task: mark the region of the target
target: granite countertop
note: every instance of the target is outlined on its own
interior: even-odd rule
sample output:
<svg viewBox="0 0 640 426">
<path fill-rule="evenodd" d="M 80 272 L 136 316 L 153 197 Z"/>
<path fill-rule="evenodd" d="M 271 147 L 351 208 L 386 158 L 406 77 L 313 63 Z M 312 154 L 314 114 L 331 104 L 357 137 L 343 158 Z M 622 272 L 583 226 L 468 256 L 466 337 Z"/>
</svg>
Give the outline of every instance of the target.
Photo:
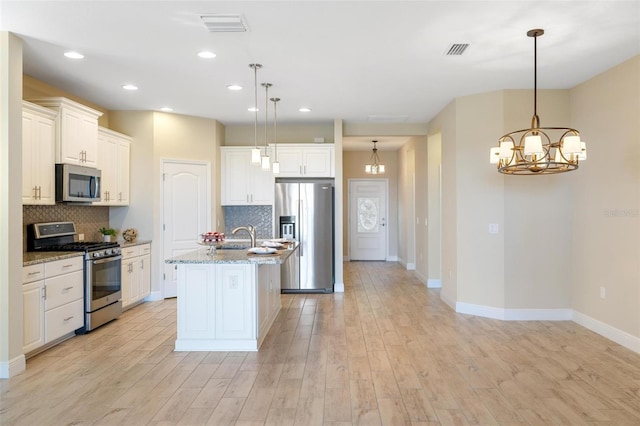
<svg viewBox="0 0 640 426">
<path fill-rule="evenodd" d="M 49 252 L 43 251 L 41 252 L 27 252 L 23 253 L 23 267 L 27 266 L 59 260 L 76 257 L 81 257 L 85 254 L 82 252 Z"/>
<path fill-rule="evenodd" d="M 276 253 L 265 255 L 248 253 L 244 247 L 237 249 L 218 249 L 215 254 L 208 254 L 208 249 L 204 248 L 171 258 L 166 260 L 165 263 L 170 264 L 222 264 L 243 263 L 266 264 L 281 264 L 298 248 L 299 244 L 295 242 L 292 249 L 284 248 L 276 251 Z M 228 246 L 236 242 L 228 242 L 224 244 Z"/>
<path fill-rule="evenodd" d="M 149 240 L 137 240 L 132 242 L 128 242 L 123 240 L 124 241 L 118 241 L 119 245 L 123 248 L 128 247 L 140 245 L 149 244 L 153 241 Z"/>
</svg>

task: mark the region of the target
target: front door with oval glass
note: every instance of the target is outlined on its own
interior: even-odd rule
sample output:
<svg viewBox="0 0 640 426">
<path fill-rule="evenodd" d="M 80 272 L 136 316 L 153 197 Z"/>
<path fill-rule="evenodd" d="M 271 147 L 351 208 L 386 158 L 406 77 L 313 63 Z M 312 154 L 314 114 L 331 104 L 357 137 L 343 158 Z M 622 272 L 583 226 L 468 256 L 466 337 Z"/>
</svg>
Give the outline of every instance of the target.
<svg viewBox="0 0 640 426">
<path fill-rule="evenodd" d="M 349 260 L 386 260 L 387 246 L 387 223 L 386 219 L 387 211 L 387 183 L 385 179 L 351 179 L 349 183 Z"/>
</svg>

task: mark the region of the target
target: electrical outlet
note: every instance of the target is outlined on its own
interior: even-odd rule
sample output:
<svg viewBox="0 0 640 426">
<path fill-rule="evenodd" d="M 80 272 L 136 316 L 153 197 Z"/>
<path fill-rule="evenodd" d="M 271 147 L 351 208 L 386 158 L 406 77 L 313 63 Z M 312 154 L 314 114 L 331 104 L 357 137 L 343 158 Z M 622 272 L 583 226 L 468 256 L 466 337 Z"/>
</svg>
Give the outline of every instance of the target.
<svg viewBox="0 0 640 426">
<path fill-rule="evenodd" d="M 606 299 L 606 288 L 604 287 L 600 287 L 600 298 L 602 299 Z"/>
<path fill-rule="evenodd" d="M 238 288 L 238 278 L 237 276 L 233 276 L 231 277 L 230 278 L 230 284 L 229 288 L 233 290 L 239 289 Z"/>
<path fill-rule="evenodd" d="M 494 223 L 490 223 L 489 226 L 489 234 L 498 234 L 499 232 L 499 225 Z"/>
<path fill-rule="evenodd" d="M 84 235 L 85 234 L 81 233 L 79 234 L 78 235 L 78 240 L 80 241 L 84 241 Z"/>
</svg>

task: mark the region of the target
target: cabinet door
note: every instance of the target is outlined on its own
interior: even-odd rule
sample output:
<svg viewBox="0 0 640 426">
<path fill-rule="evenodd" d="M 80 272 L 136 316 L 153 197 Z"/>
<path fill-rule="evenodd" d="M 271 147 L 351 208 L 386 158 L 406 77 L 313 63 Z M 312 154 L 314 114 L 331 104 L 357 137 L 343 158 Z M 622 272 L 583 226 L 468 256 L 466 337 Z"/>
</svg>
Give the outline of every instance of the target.
<svg viewBox="0 0 640 426">
<path fill-rule="evenodd" d="M 271 309 L 270 308 L 270 298 L 271 266 L 273 265 L 258 265 L 258 276 L 257 280 L 258 298 L 258 335 L 260 340 L 266 332 L 266 327 L 268 323 Z"/>
<path fill-rule="evenodd" d="M 83 165 L 83 158 L 84 154 L 81 141 L 81 131 L 83 118 L 80 112 L 72 109 L 64 108 L 60 108 L 60 148 L 59 146 L 60 159 L 56 162 L 63 163 L 67 163 Z"/>
<path fill-rule="evenodd" d="M 222 150 L 222 172 L 221 205 L 246 205 L 250 203 L 248 167 L 255 167 L 250 164 L 250 149 L 234 149 L 230 150 Z"/>
<path fill-rule="evenodd" d="M 310 147 L 308 148 L 304 148 L 302 152 L 303 158 L 303 172 L 306 177 L 333 177 L 333 157 L 332 153 L 333 151 L 331 147 Z"/>
<path fill-rule="evenodd" d="M 273 174 L 270 170 L 264 170 L 259 167 L 253 166 L 249 166 L 250 168 L 251 183 L 250 188 L 251 188 L 250 203 L 252 205 L 272 205 L 274 201 L 275 182 L 275 178 Z"/>
<path fill-rule="evenodd" d="M 298 177 L 302 176 L 302 153 L 299 148 L 282 147 L 278 146 L 278 160 L 280 164 L 280 172 L 278 176 L 283 177 Z"/>
<path fill-rule="evenodd" d="M 50 342 L 56 339 L 74 331 L 84 326 L 84 301 L 80 299 L 45 312 L 45 342 Z"/>
<path fill-rule="evenodd" d="M 23 132 L 22 149 L 23 173 L 22 196 L 23 204 L 40 205 L 55 205 L 54 169 L 55 159 L 55 113 L 48 111 L 49 117 L 27 110 L 23 110 L 22 128 Z"/>
<path fill-rule="evenodd" d="M 30 352 L 45 344 L 44 321 L 44 281 L 40 280 L 32 283 L 23 285 L 23 353 Z"/>
<path fill-rule="evenodd" d="M 216 268 L 215 303 L 215 333 L 216 339 L 256 339 L 256 298 L 255 283 L 257 278 L 255 265 L 243 264 L 218 264 Z"/>
<path fill-rule="evenodd" d="M 117 192 L 117 143 L 107 135 L 101 133 L 98 135 L 97 156 L 97 166 L 101 171 L 101 201 L 92 203 L 94 205 L 110 205 L 114 203 Z"/>
<path fill-rule="evenodd" d="M 120 140 L 117 144 L 117 169 L 116 167 L 117 173 L 116 191 L 114 194 L 116 204 L 122 206 L 129 205 L 130 199 L 130 142 L 125 140 Z"/>
<path fill-rule="evenodd" d="M 180 339 L 211 339 L 215 334 L 216 311 L 210 307 L 215 306 L 216 288 L 215 266 L 207 264 L 180 264 L 178 268 L 178 274 L 177 301 L 178 305 L 177 320 L 177 334 Z"/>
<path fill-rule="evenodd" d="M 151 272 L 150 255 L 146 255 L 139 258 L 139 286 L 138 299 L 142 299 L 146 297 L 150 294 Z"/>
<path fill-rule="evenodd" d="M 79 145 L 83 153 L 82 160 L 82 164 L 89 167 L 96 167 L 97 163 L 97 145 L 98 123 L 96 118 L 87 116 L 83 114 L 81 117 L 79 134 L 80 140 Z"/>
<path fill-rule="evenodd" d="M 47 311 L 58 307 L 76 300 L 83 299 L 84 294 L 83 281 L 83 271 L 76 271 L 71 273 L 60 275 L 50 278 L 46 278 L 46 289 L 45 310 Z"/>
<path fill-rule="evenodd" d="M 122 260 L 121 282 L 122 303 L 124 308 L 134 301 L 134 297 L 138 294 L 137 275 L 137 270 L 134 266 L 137 262 L 133 259 Z"/>
</svg>

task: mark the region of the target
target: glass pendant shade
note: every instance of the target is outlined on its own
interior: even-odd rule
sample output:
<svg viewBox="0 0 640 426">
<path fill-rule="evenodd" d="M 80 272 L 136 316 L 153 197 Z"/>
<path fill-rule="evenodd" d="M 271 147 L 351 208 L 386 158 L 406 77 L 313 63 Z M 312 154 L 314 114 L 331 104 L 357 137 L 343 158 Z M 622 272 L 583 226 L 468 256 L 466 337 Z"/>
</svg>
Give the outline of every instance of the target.
<svg viewBox="0 0 640 426">
<path fill-rule="evenodd" d="M 376 145 L 377 141 L 372 141 L 374 145 L 370 159 L 368 164 L 365 165 L 365 173 L 370 174 L 381 174 L 385 173 L 385 165 L 381 164 L 378 156 L 377 151 Z"/>
<path fill-rule="evenodd" d="M 252 148 L 251 153 L 251 163 L 256 164 L 261 164 L 261 149 L 259 148 Z"/>
<path fill-rule="evenodd" d="M 278 161 L 274 161 L 272 164 L 272 173 L 275 174 L 279 174 L 280 172 L 280 164 Z"/>
<path fill-rule="evenodd" d="M 268 155 L 267 156 L 266 151 L 265 149 L 265 153 L 261 158 L 261 165 L 262 169 L 267 171 L 270 170 L 270 159 Z"/>
</svg>

